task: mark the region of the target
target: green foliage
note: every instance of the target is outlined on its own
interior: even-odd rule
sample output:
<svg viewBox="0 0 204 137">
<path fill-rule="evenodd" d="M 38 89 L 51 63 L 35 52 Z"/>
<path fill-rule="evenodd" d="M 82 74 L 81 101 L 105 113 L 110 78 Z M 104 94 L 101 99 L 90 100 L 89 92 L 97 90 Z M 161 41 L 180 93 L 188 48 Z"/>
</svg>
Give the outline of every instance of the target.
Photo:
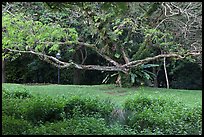
<svg viewBox="0 0 204 137">
<path fill-rule="evenodd" d="M 47 121 L 52 122 L 56 120 L 60 120 L 63 119 L 63 104 L 62 100 L 56 100 L 49 97 L 44 98 L 38 97 L 35 99 L 31 100 L 24 105 L 28 108 L 25 115 L 27 120 L 31 121 L 36 124 L 43 123 Z"/>
<path fill-rule="evenodd" d="M 173 48 L 174 48 L 174 50 L 177 43 L 171 40 L 173 40 L 173 37 L 170 32 L 163 32 L 159 30 L 155 29 L 145 29 L 144 32 L 145 36 L 145 40 L 144 41 L 147 45 L 151 46 L 160 47 L 162 50 L 167 51 L 174 51 L 172 50 L 170 49 Z M 177 50 L 179 49 L 177 48 L 176 48 Z M 180 48 L 179 50 L 181 50 Z"/>
<path fill-rule="evenodd" d="M 77 41 L 78 39 L 78 34 L 75 28 L 68 28 L 69 35 L 70 37 L 70 41 Z"/>
<path fill-rule="evenodd" d="M 132 58 L 136 60 L 140 59 L 144 59 L 142 58 L 149 56 L 152 52 L 152 48 L 151 47 L 147 47 L 144 43 L 140 43 L 138 46 L 138 51 L 137 49 L 136 53 L 133 54 Z"/>
<path fill-rule="evenodd" d="M 25 89 L 19 88 L 21 89 L 18 89 L 12 92 L 13 91 L 8 91 L 8 89 L 2 89 L 2 91 L 3 97 L 7 98 L 11 98 L 12 100 L 12 98 L 17 99 L 22 99 L 34 97 Z"/>
<path fill-rule="evenodd" d="M 131 69 L 131 71 L 127 74 L 120 73 L 121 77 L 122 88 L 123 87 L 129 87 L 129 88 L 133 86 L 133 85 L 136 86 L 145 85 L 149 82 L 148 81 L 154 80 L 153 79 L 156 75 L 147 69 L 154 67 L 158 67 L 160 65 L 156 64 L 143 64 L 137 67 L 138 68 Z M 110 80 L 114 78 L 116 79 L 118 75 L 118 73 L 115 73 L 111 75 L 107 75 L 103 82 L 103 83 L 107 83 L 108 81 L 112 81 Z"/>
<path fill-rule="evenodd" d="M 165 53 L 172 52 L 178 52 L 182 53 L 185 51 L 179 45 L 179 44 L 174 41 L 173 42 L 173 37 L 171 33 L 169 32 L 163 32 L 159 30 L 155 29 L 147 28 L 143 28 L 144 39 L 143 42 L 139 43 L 138 47 L 139 47 L 137 51 L 133 54 L 133 59 L 137 60 L 139 59 L 143 59 L 147 57 L 155 56 L 156 55 L 161 54 L 161 52 Z"/>
<path fill-rule="evenodd" d="M 121 64 L 124 64 L 124 60 L 121 53 L 121 48 L 124 48 L 125 52 L 130 60 L 131 61 L 154 56 L 163 53 L 175 52 L 181 54 L 185 53 L 186 49 L 190 48 L 191 43 L 175 40 L 175 32 L 180 28 L 173 25 L 167 25 L 161 22 L 163 13 L 159 16 L 164 10 L 158 2 L 151 3 L 147 2 L 143 3 L 110 2 L 78 3 L 44 3 L 35 2 L 31 3 L 8 3 L 4 5 L 11 4 L 13 8 L 8 9 L 10 14 L 4 12 L 2 16 L 2 32 L 3 58 L 11 57 L 15 59 L 22 54 L 14 54 L 7 51 L 6 48 L 16 49 L 17 50 L 42 52 L 44 54 L 55 56 L 56 52 L 61 51 L 63 56 L 62 60 L 66 62 L 72 62 L 81 63 L 84 57 L 82 54 L 76 59 L 72 56 L 78 51 L 84 48 L 81 44 L 77 44 L 77 41 L 93 44 L 98 48 L 87 50 L 87 57 L 84 64 L 88 64 L 86 61 L 90 59 L 92 53 L 96 51 L 108 56 Z M 139 75 L 145 79 L 151 79 L 151 72 L 138 72 L 138 75 L 131 71 L 129 85 L 133 85 L 137 79 L 141 82 L 140 78 L 135 78 Z M 16 73 L 9 74 L 9 80 L 22 81 L 23 78 L 28 76 L 19 77 L 16 70 Z M 40 79 L 45 79 L 50 76 L 49 83 L 54 76 L 55 78 L 54 71 L 47 75 L 31 72 L 44 78 Z M 109 65 L 104 59 L 100 64 Z M 39 82 L 47 82 L 47 80 L 33 80 Z M 178 21 L 182 20 L 182 16 L 178 15 Z M 32 78 L 26 81 L 33 82 Z M 160 27 L 156 27 L 159 23 Z M 69 72 L 70 76 L 73 72 Z M 83 72 L 87 74 L 89 72 Z M 96 83 L 99 83 L 99 79 Z"/>
<path fill-rule="evenodd" d="M 14 117 L 18 119 L 25 118 L 25 113 L 23 112 L 26 112 L 27 108 L 26 109 L 24 103 L 28 102 L 26 101 L 28 100 L 16 99 L 11 99 L 13 98 L 8 99 L 4 98 L 2 102 L 2 114 L 6 114 L 5 115 Z"/>
<path fill-rule="evenodd" d="M 107 125 L 106 124 L 104 119 L 103 118 L 87 117 L 82 117 L 78 118 L 79 117 L 70 119 L 62 121 L 61 121 L 54 123 L 47 123 L 43 125 L 41 125 L 32 129 L 29 129 L 26 133 L 26 134 L 31 135 L 117 135 L 134 134 L 134 132 L 130 129 L 125 129 L 119 125 L 113 125 L 110 127 Z"/>
<path fill-rule="evenodd" d="M 2 135 L 23 135 L 28 129 L 32 129 L 33 127 L 31 123 L 25 120 L 21 119 L 17 119 L 11 116 L 3 115 L 2 118 Z"/>
<path fill-rule="evenodd" d="M 105 11 L 110 11 L 108 10 L 113 9 L 115 15 L 116 13 L 118 15 L 119 14 L 123 14 L 123 12 L 127 10 L 128 5 L 126 3 L 122 2 L 103 2 L 101 6 L 101 8 Z"/>
<path fill-rule="evenodd" d="M 158 67 L 160 65 L 156 64 L 143 64 L 141 65 L 135 69 L 132 69 L 130 73 L 131 83 L 135 85 L 147 85 L 145 84 L 149 82 L 147 81 L 152 81 L 153 79 L 156 75 L 147 69 L 154 67 Z"/>
<path fill-rule="evenodd" d="M 48 49 L 49 53 L 55 51 L 55 52 L 59 50 L 59 45 L 55 44 L 51 45 L 47 43 L 51 42 L 54 41 L 54 42 L 58 41 L 59 42 L 63 39 L 68 41 L 69 42 L 74 42 L 78 39 L 78 35 L 77 31 L 73 28 L 68 28 L 67 30 L 63 28 L 58 24 L 51 23 L 47 24 L 43 24 L 43 23 L 39 21 L 27 20 L 27 19 L 26 15 L 20 14 L 14 16 L 16 17 L 14 17 L 9 14 L 4 14 L 3 17 L 2 22 L 3 22 L 2 26 L 5 30 L 3 33 L 3 40 L 2 38 L 3 49 L 10 48 L 10 49 L 27 50 L 33 49 L 37 52 L 42 52 L 47 50 L 44 49 Z M 9 57 L 9 53 L 4 53 L 3 55 L 4 59 L 5 57 Z"/>
<path fill-rule="evenodd" d="M 5 68 L 6 82 L 10 83 L 14 82 L 12 83 L 21 83 L 29 81 L 31 81 L 30 77 L 36 75 L 32 74 L 31 75 L 28 73 L 32 71 L 32 69 L 29 69 L 31 68 L 26 65 L 29 64 L 31 62 L 32 56 L 26 55 L 19 57 L 14 60 L 8 61 L 10 60 L 5 61 Z"/>
<path fill-rule="evenodd" d="M 140 132 L 140 134 L 186 134 L 201 134 L 202 130 L 201 128 L 202 122 L 202 115 L 201 108 L 199 107 L 193 108 L 189 108 L 186 106 L 180 103 L 179 104 L 174 102 L 170 100 L 166 100 L 159 98 L 158 99 L 154 98 L 141 96 L 138 96 L 133 99 L 130 99 L 125 102 L 124 107 L 127 112 L 129 112 L 129 116 L 127 121 L 127 125 L 131 127 Z"/>
<path fill-rule="evenodd" d="M 52 99 L 48 97 L 45 98 L 41 97 L 35 97 L 34 95 L 34 97 L 26 99 L 18 98 L 6 98 L 4 99 L 4 103 L 2 104 L 3 108 L 2 110 L 3 114 L 17 118 L 17 119 L 22 118 L 31 122 L 34 124 L 45 123 L 43 122 L 49 121 L 51 122 L 55 120 L 59 120 L 63 118 L 63 104 L 60 99 L 57 101 Z"/>
<path fill-rule="evenodd" d="M 156 10 L 160 7 L 161 3 L 157 2 L 155 2 L 151 4 L 148 6 L 148 9 L 144 16 L 147 17 L 151 17 L 152 14 L 156 11 L 158 11 Z"/>
<path fill-rule="evenodd" d="M 108 117 L 112 111 L 114 107 L 114 106 L 110 101 L 106 100 L 101 100 L 93 98 L 84 98 L 77 96 L 75 96 L 68 100 L 64 108 L 64 112 L 65 112 L 67 118 L 70 118 L 81 115 L 95 115 L 95 114 L 105 118 L 109 118 Z"/>
<path fill-rule="evenodd" d="M 15 98 L 11 96 L 12 92 L 3 90 L 3 96 L 5 100 L 3 104 L 3 108 L 2 112 L 7 115 L 16 117 L 17 118 L 23 118 L 35 124 L 43 123 L 47 121 L 52 122 L 56 120 L 61 120 L 66 117 L 66 118 L 70 118 L 75 117 L 81 115 L 89 115 L 87 116 L 96 115 L 106 118 L 108 121 L 108 116 L 112 111 L 114 106 L 107 100 L 102 100 L 87 98 L 76 97 L 76 96 L 71 98 L 66 101 L 64 99 L 60 99 L 56 100 L 49 97 L 50 96 L 44 97 L 42 97 L 34 96 L 25 100 L 21 100 L 25 98 Z M 23 92 L 24 94 L 28 92 Z"/>
<path fill-rule="evenodd" d="M 138 95 L 129 94 L 129 96 L 113 96 L 118 98 L 114 103 L 110 100 L 96 98 L 92 95 L 95 93 L 100 94 L 100 98 L 105 97 L 106 91 L 112 88 L 116 92 L 118 88 L 104 86 L 91 87 L 91 89 L 95 88 L 101 92 L 97 91 L 90 92 L 91 96 L 86 94 L 90 93 L 84 89 L 83 86 L 72 86 L 60 88 L 60 86 L 53 85 L 51 88 L 55 91 L 50 90 L 46 93 L 46 87 L 36 89 L 39 94 L 29 98 L 7 98 L 4 93 L 14 92 L 15 89 L 20 91 L 19 87 L 13 84 L 11 88 L 5 87 L 3 89 L 2 108 L 3 134 L 46 135 L 60 135 L 77 134 L 75 135 L 84 134 L 101 134 L 105 135 L 114 134 L 120 135 L 131 134 L 153 135 L 172 134 L 190 134 L 195 135 L 202 134 L 202 110 L 201 105 L 195 104 L 191 107 L 185 105 L 181 103 L 175 102 L 176 98 L 169 93 L 173 93 L 176 97 L 181 96 L 181 98 L 176 101 L 187 100 L 194 99 L 195 91 L 190 94 L 189 99 L 184 96 L 187 91 L 183 95 L 181 91 L 168 91 L 168 95 L 166 88 L 162 93 L 159 89 L 155 90 L 153 88 L 149 91 L 137 89 L 137 92 L 130 92 Z M 124 116 L 124 122 L 117 121 Z M 36 88 L 32 86 L 26 86 L 32 89 Z M 164 96 L 159 96 L 164 93 L 168 98 Z M 124 100 L 125 101 L 121 104 L 120 100 Z M 70 91 L 71 94 L 64 94 Z M 152 96 L 147 96 L 153 92 Z M 198 99 L 196 99 L 192 101 L 193 103 Z M 119 107 L 119 101 L 122 107 Z M 56 92 L 53 96 L 52 92 Z M 79 92 L 80 88 L 82 92 Z M 47 96 L 52 94 L 52 96 Z M 76 96 L 77 94 L 81 96 Z M 23 87 L 21 87 L 22 91 Z M 103 91 L 104 88 L 105 93 Z"/>
<path fill-rule="evenodd" d="M 54 83 L 52 84 L 57 83 L 58 71 L 56 67 L 52 66 L 52 65 L 42 61 L 38 58 L 35 56 L 28 55 L 24 55 L 11 61 L 6 61 L 5 69 L 6 77 L 6 82 L 11 83 Z M 68 69 L 64 68 L 66 69 L 60 69 L 60 84 L 72 84 L 73 82 L 73 69 Z M 66 55 L 65 58 L 67 57 Z"/>
</svg>

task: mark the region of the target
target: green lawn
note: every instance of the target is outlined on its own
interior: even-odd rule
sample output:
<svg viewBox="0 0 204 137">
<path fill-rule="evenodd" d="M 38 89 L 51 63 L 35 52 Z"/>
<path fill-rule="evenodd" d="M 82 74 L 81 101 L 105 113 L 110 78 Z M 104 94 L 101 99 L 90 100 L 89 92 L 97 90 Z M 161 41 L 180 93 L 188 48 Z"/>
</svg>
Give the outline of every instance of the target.
<svg viewBox="0 0 204 137">
<path fill-rule="evenodd" d="M 108 98 L 110 99 L 119 105 L 123 104 L 123 103 L 127 98 L 131 98 L 138 94 L 142 95 L 155 97 L 158 98 L 160 97 L 165 98 L 170 98 L 175 101 L 182 102 L 191 107 L 193 107 L 197 105 L 202 105 L 202 91 L 200 90 L 184 90 L 176 89 L 154 88 L 150 87 L 128 88 L 123 88 L 117 87 L 114 85 L 92 85 L 94 86 L 86 85 L 58 85 L 54 84 L 46 85 L 33 85 L 15 84 L 6 83 L 2 84 L 3 89 L 4 88 L 10 89 L 11 91 L 18 90 L 26 89 L 27 90 L 34 95 L 39 94 L 42 96 L 46 96 L 48 95 L 56 98 L 57 97 L 63 97 L 61 96 L 67 97 L 67 98 L 75 95 L 84 96 L 90 96 L 102 98 Z"/>
</svg>

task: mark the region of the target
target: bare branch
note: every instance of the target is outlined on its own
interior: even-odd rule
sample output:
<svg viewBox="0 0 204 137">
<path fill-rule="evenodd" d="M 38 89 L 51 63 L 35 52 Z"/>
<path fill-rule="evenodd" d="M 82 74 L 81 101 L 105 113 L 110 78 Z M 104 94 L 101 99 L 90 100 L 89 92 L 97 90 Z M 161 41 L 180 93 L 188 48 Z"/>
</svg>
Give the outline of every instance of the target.
<svg viewBox="0 0 204 137">
<path fill-rule="evenodd" d="M 157 59 L 167 57 L 165 58 L 170 57 L 174 57 L 178 59 L 182 59 L 186 57 L 191 55 L 192 56 L 197 56 L 203 53 L 200 51 L 196 51 L 194 52 L 186 53 L 185 55 L 181 56 L 182 55 L 172 53 L 168 54 L 161 54 L 153 57 L 149 57 L 141 60 L 138 60 L 130 62 L 127 64 L 122 65 L 122 67 L 130 68 L 132 67 L 136 67 L 142 64 L 146 63 L 150 61 L 156 60 Z"/>
<path fill-rule="evenodd" d="M 30 51 L 23 51 L 17 50 L 6 48 L 7 50 L 13 52 L 24 53 L 33 54 L 38 56 L 42 58 L 40 59 L 42 59 L 48 62 L 49 63 L 51 63 L 50 60 L 51 62 L 52 60 L 52 64 L 56 66 L 60 65 L 61 68 L 63 68 L 63 66 L 68 66 L 72 64 L 61 61 L 58 59 L 52 56 L 49 56 L 38 52 Z"/>
<path fill-rule="evenodd" d="M 52 56 L 45 55 L 41 53 L 39 53 L 32 51 L 24 51 L 9 49 L 7 49 L 8 51 L 21 53 L 25 53 L 32 54 L 42 57 L 44 60 L 45 61 L 57 67 L 61 68 L 65 68 L 74 67 L 78 69 L 91 70 L 108 71 L 114 71 L 118 72 L 119 71 L 125 73 L 127 73 L 127 70 L 125 68 L 114 66 L 108 66 L 92 65 L 85 65 L 77 64 L 73 62 L 68 63 L 66 62 L 61 61 L 58 59 Z M 56 62 L 53 62 L 54 61 Z"/>
<path fill-rule="evenodd" d="M 108 56 L 104 54 L 103 54 L 100 52 L 99 51 L 95 45 L 93 44 L 86 43 L 80 42 L 76 41 L 78 42 L 75 42 L 76 45 L 83 46 L 90 48 L 93 50 L 102 57 L 108 61 L 115 66 L 120 66 L 120 64 L 112 59 Z M 56 44 L 56 43 L 60 45 L 66 45 L 64 44 L 71 45 L 74 43 L 70 41 L 62 42 L 42 42 L 39 41 L 35 43 L 46 44 Z"/>
<path fill-rule="evenodd" d="M 52 56 L 44 55 L 46 54 L 39 53 L 32 51 L 24 51 L 9 49 L 7 49 L 8 51 L 22 53 L 27 53 L 36 55 L 42 57 L 42 59 L 49 63 L 50 63 L 57 67 L 64 68 L 74 67 L 78 69 L 91 70 L 108 71 L 119 71 L 124 73 L 128 73 L 129 68 L 131 68 L 136 67 L 140 65 L 159 58 L 170 57 L 175 57 L 181 59 L 182 59 L 190 55 L 195 56 L 199 55 L 203 52 L 201 51 L 197 51 L 188 53 L 183 56 L 176 54 L 163 54 L 152 57 L 149 57 L 145 59 L 141 60 L 133 61 L 128 63 L 121 66 L 109 66 L 91 65 L 85 65 L 77 64 L 73 62 L 68 63 L 66 62 L 61 61 L 58 59 Z"/>
<path fill-rule="evenodd" d="M 81 64 L 84 64 L 85 61 L 87 57 L 87 50 L 86 50 L 86 47 L 84 48 L 84 54 L 83 53 L 80 49 L 82 56 L 84 57 L 82 58 L 82 63 Z M 83 55 L 84 55 L 84 56 Z"/>
<path fill-rule="evenodd" d="M 122 54 L 126 64 L 128 64 L 130 62 L 129 59 L 126 54 L 123 47 L 121 49 Z"/>
</svg>

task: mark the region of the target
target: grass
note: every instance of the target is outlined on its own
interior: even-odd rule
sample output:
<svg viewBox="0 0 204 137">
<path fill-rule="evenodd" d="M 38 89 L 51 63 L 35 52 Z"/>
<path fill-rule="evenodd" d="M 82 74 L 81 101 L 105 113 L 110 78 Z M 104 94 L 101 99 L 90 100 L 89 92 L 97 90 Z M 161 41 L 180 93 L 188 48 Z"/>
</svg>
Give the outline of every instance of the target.
<svg viewBox="0 0 204 137">
<path fill-rule="evenodd" d="M 118 105 L 120 106 L 127 98 L 131 98 L 135 95 L 137 94 L 159 98 L 159 97 L 164 98 L 170 98 L 175 101 L 181 102 L 189 106 L 190 107 L 194 107 L 198 105 L 202 105 L 202 91 L 200 90 L 189 90 L 173 89 L 157 88 L 149 87 L 127 88 L 123 88 L 117 87 L 114 85 L 92 85 L 94 86 L 86 85 L 56 85 L 58 84 L 42 85 L 39 84 L 35 85 L 15 84 L 7 83 L 3 83 L 2 87 L 5 88 L 9 89 L 11 91 L 17 90 L 21 90 L 25 89 L 29 92 L 34 95 L 40 94 L 42 96 L 46 96 L 48 95 L 52 97 L 64 97 L 68 98 L 75 95 L 83 96 L 87 96 L 103 98 L 108 98 L 110 99 Z"/>
<path fill-rule="evenodd" d="M 121 88 L 114 85 L 71 85 L 41 84 L 20 84 L 2 83 L 3 90 L 2 115 L 3 134 L 7 135 L 14 134 L 50 135 L 54 134 L 58 135 L 77 134 L 75 135 L 86 134 L 117 134 L 146 135 L 179 134 L 183 135 L 190 134 L 202 134 L 202 108 L 202 90 L 184 90 L 146 87 L 130 88 Z M 109 99 L 113 103 L 111 103 L 103 99 Z M 9 94 L 8 92 L 14 92 L 13 94 Z M 31 94 L 31 98 L 27 96 Z M 100 102 L 100 98 L 104 101 Z M 97 96 L 99 99 L 95 99 Z M 160 98 L 158 100 L 154 98 Z M 185 104 L 183 105 L 177 102 Z"/>
</svg>

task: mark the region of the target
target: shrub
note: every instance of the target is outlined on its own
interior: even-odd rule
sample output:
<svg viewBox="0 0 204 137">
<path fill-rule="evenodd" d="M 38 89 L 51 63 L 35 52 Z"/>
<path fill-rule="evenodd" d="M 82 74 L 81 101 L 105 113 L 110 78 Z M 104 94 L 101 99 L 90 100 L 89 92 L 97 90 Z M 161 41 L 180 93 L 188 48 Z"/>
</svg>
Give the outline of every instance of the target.
<svg viewBox="0 0 204 137">
<path fill-rule="evenodd" d="M 2 113 L 9 116 L 14 116 L 16 118 L 23 118 L 24 114 L 23 116 L 24 111 L 26 108 L 24 104 L 25 101 L 26 103 L 26 100 L 19 99 L 15 99 L 11 98 L 12 99 L 7 99 L 3 98 L 2 101 Z"/>
<path fill-rule="evenodd" d="M 77 120 L 76 123 L 77 123 L 74 127 L 73 133 L 76 135 L 120 135 L 133 134 L 137 134 L 134 131 L 128 128 L 124 128 L 123 126 L 118 124 L 108 125 L 106 124 L 106 120 L 104 118 L 86 117 L 80 117 L 72 120 Z"/>
<path fill-rule="evenodd" d="M 43 123 L 47 121 L 52 122 L 58 120 L 62 120 L 63 118 L 63 109 L 64 103 L 63 105 L 63 100 L 59 99 L 55 99 L 48 96 L 46 97 L 37 97 L 31 100 L 25 104 L 24 104 L 27 109 L 26 114 L 25 112 L 26 118 L 27 120 L 31 121 L 36 124 Z"/>
<path fill-rule="evenodd" d="M 9 116 L 14 116 L 16 118 L 24 118 L 25 116 L 25 114 L 24 114 L 27 110 L 27 106 L 24 104 L 28 103 L 31 98 L 33 98 L 33 94 L 32 96 L 26 89 L 21 88 L 9 89 L 3 88 L 2 91 L 2 113 Z"/>
<path fill-rule="evenodd" d="M 105 123 L 105 119 L 101 118 L 89 117 L 76 117 L 74 118 L 68 119 L 63 121 L 59 121 L 54 123 L 47 123 L 43 125 L 37 126 L 35 128 L 31 129 L 28 130 L 26 134 L 31 135 L 108 135 L 113 134 L 117 135 L 126 134 L 134 134 L 134 132 L 130 129 L 124 129 L 122 126 L 118 125 L 113 125 L 110 127 Z"/>
<path fill-rule="evenodd" d="M 5 135 L 23 135 L 27 130 L 32 128 L 32 124 L 25 120 L 21 119 L 15 119 L 14 117 L 10 116 L 3 115 L 2 118 L 2 134 Z"/>
<path fill-rule="evenodd" d="M 135 130 L 140 132 L 140 134 L 200 134 L 202 129 L 201 128 L 202 115 L 201 108 L 194 108 L 194 109 L 186 107 L 186 106 L 180 103 L 176 103 L 167 99 L 166 100 L 162 99 L 157 99 L 149 97 L 137 96 L 136 98 L 127 100 L 124 105 L 125 111 L 129 112 L 129 115 L 128 115 L 126 124 L 132 128 L 136 129 Z"/>
<path fill-rule="evenodd" d="M 114 107 L 112 103 L 110 101 L 106 100 L 100 100 L 97 98 L 85 98 L 77 96 L 73 96 L 75 97 L 70 98 L 67 102 L 64 108 L 64 112 L 65 112 L 67 118 L 71 118 L 75 116 L 84 115 L 101 115 L 101 117 L 105 117 L 108 118 L 108 117 L 112 111 Z"/>
<path fill-rule="evenodd" d="M 66 121 L 56 121 L 53 123 L 54 122 L 50 123 L 47 123 L 47 122 L 43 124 L 38 125 L 40 126 L 35 126 L 34 128 L 30 129 L 25 133 L 28 135 L 65 135 L 70 134 L 67 128 L 71 127 L 70 126 L 68 122 Z"/>
<path fill-rule="evenodd" d="M 28 89 L 22 88 L 17 88 L 13 90 L 15 91 L 11 91 L 7 89 L 3 88 L 2 90 L 3 96 L 3 98 L 16 98 L 21 99 L 30 98 L 33 96 L 26 90 Z"/>
<path fill-rule="evenodd" d="M 47 121 L 52 122 L 57 120 L 61 120 L 64 118 L 71 118 L 76 116 L 93 115 L 106 118 L 108 121 L 109 114 L 112 112 L 113 108 L 113 104 L 112 104 L 106 100 L 101 100 L 94 98 L 96 99 L 78 97 L 76 96 L 69 99 L 58 98 L 56 99 L 47 96 L 47 97 L 34 96 L 33 98 L 27 99 L 9 98 L 11 99 L 4 98 L 3 105 L 2 109 L 4 114 L 11 116 L 13 116 L 16 118 L 23 118 L 34 123 L 35 124 L 43 123 Z"/>
<path fill-rule="evenodd" d="M 44 97 L 36 96 L 38 97 L 33 97 L 29 99 L 18 99 L 14 98 L 8 99 L 3 98 L 2 105 L 2 110 L 3 114 L 10 116 L 14 116 L 16 118 L 22 118 L 36 124 L 42 123 L 48 121 L 53 122 L 51 121 L 59 120 L 63 119 L 63 109 L 64 103 L 63 105 L 63 100 L 59 99 L 55 99 L 48 97 Z"/>
<path fill-rule="evenodd" d="M 77 134 L 77 135 L 84 134 L 115 134 L 119 135 L 124 134 L 140 134 L 144 135 L 149 134 L 155 135 L 170 134 L 202 134 L 202 109 L 200 105 L 194 108 L 190 108 L 180 103 L 176 103 L 168 99 L 155 98 L 139 95 L 132 99 L 127 99 L 124 104 L 123 108 L 116 108 L 116 106 L 108 100 L 101 100 L 97 98 L 91 98 L 75 96 L 68 99 L 62 98 L 57 98 L 34 96 L 31 98 L 3 98 L 2 104 L 3 122 L 3 134 L 36 134 L 38 135 L 43 134 L 49 135 L 52 134 L 60 135 Z M 32 123 L 35 127 L 30 129 L 30 123 Z M 22 124 L 22 131 L 19 127 L 18 123 Z M 11 131 L 15 129 L 16 127 L 16 131 Z"/>
</svg>

